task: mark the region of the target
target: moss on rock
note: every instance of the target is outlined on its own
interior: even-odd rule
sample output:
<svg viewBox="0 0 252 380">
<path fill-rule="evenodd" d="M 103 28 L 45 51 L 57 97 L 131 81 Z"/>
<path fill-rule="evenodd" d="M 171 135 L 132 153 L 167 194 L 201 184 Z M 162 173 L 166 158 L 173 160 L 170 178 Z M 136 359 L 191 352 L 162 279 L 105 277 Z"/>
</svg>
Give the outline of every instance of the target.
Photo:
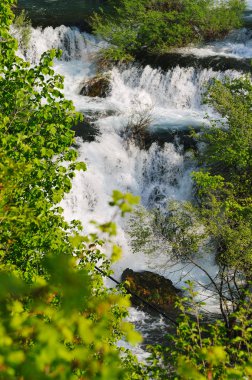
<svg viewBox="0 0 252 380">
<path fill-rule="evenodd" d="M 174 286 L 171 280 L 167 279 L 164 277 L 149 271 L 135 272 L 132 270 L 127 268 L 122 275 L 122 280 L 127 283 L 125 285 L 127 289 L 141 298 L 145 301 L 149 303 L 156 308 L 166 313 L 173 312 L 175 311 L 175 302 L 181 291 Z M 138 298 L 133 296 L 132 299 L 132 304 L 136 306 L 145 307 L 147 306 Z"/>
</svg>

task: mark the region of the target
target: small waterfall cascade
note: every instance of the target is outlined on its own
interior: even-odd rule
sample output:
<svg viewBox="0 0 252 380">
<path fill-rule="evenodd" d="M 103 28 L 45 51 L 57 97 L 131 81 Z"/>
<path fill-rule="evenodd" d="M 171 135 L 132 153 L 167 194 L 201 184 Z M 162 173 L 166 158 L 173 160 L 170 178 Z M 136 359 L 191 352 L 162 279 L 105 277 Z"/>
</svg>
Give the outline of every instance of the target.
<svg viewBox="0 0 252 380">
<path fill-rule="evenodd" d="M 47 27 L 43 29 L 40 27 L 31 29 L 31 36 L 28 48 L 20 49 L 18 53 L 31 63 L 37 63 L 43 53 L 51 49 L 58 49 L 62 50 L 62 61 L 69 61 L 79 60 L 86 61 L 91 59 L 92 55 L 106 45 L 106 43 L 89 34 L 84 32 L 80 32 L 78 28 L 73 27 L 71 28 L 63 25 L 55 28 L 51 27 Z M 20 37 L 19 30 L 12 27 L 12 33 L 19 41 Z"/>
<path fill-rule="evenodd" d="M 199 57 L 216 56 L 231 57 L 239 59 L 251 58 L 252 54 L 252 31 L 247 28 L 241 28 L 243 29 L 236 30 L 232 32 L 223 40 L 218 41 L 210 43 L 200 47 L 190 47 L 178 49 L 176 51 L 182 54 L 191 54 L 195 55 Z"/>
<path fill-rule="evenodd" d="M 202 105 L 202 96 L 207 85 L 215 78 L 220 79 L 225 76 L 234 77 L 239 74 L 233 71 L 227 71 L 225 74 L 206 69 L 198 70 L 192 67 L 188 68 L 182 68 L 178 66 L 166 72 L 159 69 L 153 69 L 149 66 L 142 68 L 133 67 L 120 71 L 116 67 L 112 71 L 112 97 L 122 99 L 122 103 L 128 105 L 132 99 L 138 97 L 143 99 L 153 107 L 157 107 L 165 109 L 193 110 L 198 111 L 205 108 Z"/>
</svg>

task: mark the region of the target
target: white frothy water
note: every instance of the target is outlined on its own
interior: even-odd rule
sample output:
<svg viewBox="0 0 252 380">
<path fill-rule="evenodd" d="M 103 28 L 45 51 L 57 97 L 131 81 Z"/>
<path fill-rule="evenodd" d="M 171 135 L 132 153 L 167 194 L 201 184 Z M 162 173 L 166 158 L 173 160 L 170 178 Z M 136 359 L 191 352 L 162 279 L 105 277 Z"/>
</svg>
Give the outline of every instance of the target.
<svg viewBox="0 0 252 380">
<path fill-rule="evenodd" d="M 246 6 L 247 10 L 252 10 L 252 0 L 246 0 Z"/>
<path fill-rule="evenodd" d="M 210 43 L 205 45 L 201 47 L 192 47 L 177 49 L 177 51 L 183 54 L 192 54 L 199 57 L 218 56 L 231 57 L 239 59 L 246 58 L 252 58 L 252 34 L 251 30 L 244 28 L 243 29 L 237 30 L 233 32 L 227 37 L 223 40 Z"/>
<path fill-rule="evenodd" d="M 185 127 L 201 125 L 205 121 L 204 117 L 206 112 L 211 114 L 211 110 L 201 104 L 205 85 L 215 78 L 221 79 L 225 76 L 236 77 L 239 73 L 229 71 L 225 73 L 177 67 L 165 73 L 152 67 L 139 68 L 135 66 L 124 68 L 114 67 L 111 72 L 111 93 L 104 99 L 87 97 L 79 95 L 82 82 L 95 74 L 96 69 L 94 56 L 105 43 L 85 33 L 81 33 L 77 30 L 62 26 L 57 28 L 33 29 L 30 48 L 18 53 L 33 63 L 38 62 L 41 54 L 50 48 L 59 48 L 63 50 L 62 59 L 55 62 L 55 70 L 65 76 L 65 96 L 72 100 L 79 111 L 90 114 L 100 114 L 96 124 L 101 134 L 92 142 L 84 142 L 78 138 L 80 160 L 85 161 L 88 167 L 87 173 L 78 172 L 74 178 L 72 191 L 66 197 L 63 204 L 67 220 L 77 219 L 81 220 L 87 232 L 91 229 L 88 221 L 95 220 L 101 223 L 109 220 L 114 212 L 108 205 L 112 191 L 115 189 L 141 196 L 143 206 L 148 207 L 163 205 L 169 200 L 190 200 L 192 189 L 190 174 L 193 167 L 189 166 L 181 151 L 169 142 L 162 147 L 154 142 L 149 150 L 142 150 L 134 144 L 123 139 L 122 132 L 136 110 L 149 111 L 152 121 L 151 130 L 185 129 Z M 118 220 L 118 241 L 124 250 L 124 257 L 115 267 L 115 274 L 118 279 L 123 270 L 127 267 L 137 270 L 151 269 L 160 273 L 160 257 L 150 259 L 142 254 L 132 255 L 124 226 L 125 221 Z M 188 270 L 181 265 L 180 271 L 176 269 L 172 275 L 170 268 L 161 272 L 181 286 L 186 278 L 195 278 L 203 282 L 207 280 L 203 273 L 195 269 Z M 205 263 L 215 274 L 216 268 L 212 262 Z"/>
<path fill-rule="evenodd" d="M 148 65 L 144 69 L 133 66 L 127 69 L 119 71 L 117 67 L 112 70 L 112 92 L 109 100 L 113 101 L 117 108 L 122 113 L 130 113 L 135 102 L 141 104 L 143 109 L 147 105 L 152 111 L 152 129 L 160 127 L 165 128 L 179 129 L 184 127 L 200 125 L 206 122 L 204 118 L 206 112 L 211 115 L 211 110 L 202 104 L 202 96 L 206 90 L 206 86 L 214 79 L 221 79 L 225 75 L 231 77 L 235 77 L 239 74 L 234 71 L 228 71 L 224 74 L 220 72 L 215 72 L 210 69 L 197 70 L 193 68 L 181 68 L 178 66 L 166 72 L 159 69 L 153 69 Z"/>
<path fill-rule="evenodd" d="M 84 32 L 82 33 L 76 28 L 70 28 L 63 25 L 57 28 L 49 27 L 43 29 L 39 27 L 31 29 L 31 36 L 28 49 L 24 49 L 18 53 L 32 63 L 37 63 L 44 52 L 53 49 L 62 49 L 62 59 L 65 61 L 72 61 L 79 60 L 83 62 L 88 61 L 90 64 L 91 57 L 93 54 L 106 45 L 104 42 L 99 40 L 93 36 Z M 12 34 L 19 40 L 19 30 L 12 28 Z"/>
</svg>

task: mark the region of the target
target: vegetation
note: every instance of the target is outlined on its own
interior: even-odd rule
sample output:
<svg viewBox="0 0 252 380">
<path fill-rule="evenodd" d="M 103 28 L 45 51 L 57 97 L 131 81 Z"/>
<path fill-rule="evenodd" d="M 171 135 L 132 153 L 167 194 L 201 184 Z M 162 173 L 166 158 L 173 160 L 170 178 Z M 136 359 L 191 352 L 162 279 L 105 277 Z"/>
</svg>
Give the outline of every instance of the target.
<svg viewBox="0 0 252 380">
<path fill-rule="evenodd" d="M 135 144 L 142 150 L 145 146 L 145 142 L 146 138 L 149 134 L 148 129 L 150 127 L 152 119 L 152 110 L 150 105 L 141 105 L 137 99 L 132 102 L 132 110 L 127 122 L 123 129 L 122 134 L 123 138 L 127 141 Z"/>
<path fill-rule="evenodd" d="M 138 214 L 143 224 L 132 225 L 135 249 L 145 246 L 156 249 L 159 242 L 175 257 L 197 265 L 197 254 L 201 247 L 214 255 L 220 270 L 214 279 L 208 274 L 211 289 L 219 298 L 223 320 L 205 324 L 201 312 L 202 304 L 197 302 L 197 295 L 190 283 L 187 297 L 179 303 L 181 318 L 175 335 L 169 338 L 170 347 L 153 347 L 149 366 L 140 365 L 130 353 L 117 347 L 116 343 L 122 338 L 134 343 L 141 338 L 124 319 L 130 302 L 122 290 L 105 288 L 100 272 L 95 269 L 97 264 L 105 273 L 110 274 L 110 261 L 103 253 L 110 247 L 112 261 L 117 259 L 122 250 L 112 242 L 117 228 L 112 220 L 102 225 L 96 224 L 97 233 L 87 235 L 79 221 L 65 222 L 59 203 L 71 188 L 71 182 L 76 170 L 86 170 L 85 164 L 78 161 L 78 154 L 73 147 L 74 137 L 70 127 L 82 118 L 62 95 L 63 78 L 53 72 L 53 59 L 60 56 L 60 52 L 52 51 L 43 55 L 38 66 L 32 66 L 16 56 L 17 43 L 8 31 L 14 17 L 11 8 L 15 0 L 3 0 L 0 5 L 0 242 L 0 380 L 56 379 L 115 380 L 142 379 L 252 379 L 251 338 L 251 274 L 252 254 L 251 250 L 252 208 L 251 180 L 252 130 L 251 110 L 252 88 L 250 77 L 223 83 L 216 81 L 209 91 L 207 100 L 220 114 L 220 119 L 215 121 L 211 128 L 200 133 L 197 138 L 206 144 L 201 156 L 203 169 L 194 174 L 196 202 L 179 205 L 171 202 L 165 215 L 155 210 L 150 214 L 140 210 Z M 181 3 L 159 2 L 136 2 L 125 1 L 124 5 L 135 5 L 135 12 L 144 6 L 146 18 L 153 17 L 157 6 L 177 17 L 176 9 Z M 123 217 L 139 199 L 131 195 L 114 191 L 110 205 L 118 208 Z M 132 121 L 131 139 L 147 124 L 149 118 L 141 115 Z M 231 1 L 229 5 L 240 7 L 240 2 Z"/>
<path fill-rule="evenodd" d="M 252 211 L 251 171 L 252 155 L 252 128 L 251 109 L 252 89 L 251 78 L 247 77 L 225 82 L 216 81 L 209 90 L 206 101 L 213 106 L 220 115 L 219 120 L 212 121 L 212 126 L 194 136 L 206 145 L 200 153 L 201 170 L 192 174 L 195 184 L 195 201 L 191 203 L 170 202 L 165 213 L 158 210 L 146 211 L 139 209 L 130 227 L 133 247 L 135 251 L 143 250 L 151 253 L 159 251 L 168 253 L 168 261 L 172 258 L 197 267 L 207 276 L 209 283 L 204 285 L 219 301 L 222 321 L 211 322 L 210 326 L 204 323 L 200 305 L 195 300 L 196 295 L 190 283 L 189 292 L 189 308 L 180 302 L 182 316 L 176 335 L 169 338 L 174 344 L 171 349 L 159 348 L 154 355 L 155 359 L 163 357 L 163 369 L 158 375 L 162 380 L 169 371 L 171 379 L 238 379 L 251 378 L 251 307 Z M 212 255 L 218 267 L 218 273 L 213 277 L 198 259 L 203 256 Z M 193 316 L 188 316 L 187 311 Z"/>
<path fill-rule="evenodd" d="M 168 347 L 157 347 L 153 349 L 153 353 L 154 365 L 153 372 L 156 379 L 197 380 L 234 380 L 251 379 L 252 373 L 251 340 L 251 293 L 246 294 L 247 302 L 242 305 L 239 310 L 231 315 L 235 322 L 231 331 L 227 327 L 223 321 L 219 320 L 206 323 L 202 309 L 205 304 L 196 301 L 197 293 L 194 291 L 192 283 L 188 282 L 187 293 L 188 295 L 178 303 L 181 313 L 177 330 L 175 335 L 169 335 L 168 337 L 170 344 Z M 158 367 L 155 363 L 159 363 Z"/>
<path fill-rule="evenodd" d="M 19 34 L 20 40 L 19 44 L 20 44 L 22 49 L 25 50 L 28 48 L 29 43 L 31 36 L 31 29 L 32 25 L 31 24 L 31 20 L 29 19 L 25 10 L 22 10 L 21 13 L 16 16 L 14 20 L 13 24 L 16 30 Z"/>
<path fill-rule="evenodd" d="M 18 43 L 9 35 L 9 27 L 13 19 L 11 10 L 12 0 L 5 0 L 0 3 L 0 156 L 0 284 L 0 379 L 6 380 L 11 379 L 128 379 L 134 366 L 134 361 L 128 353 L 122 358 L 115 344 L 117 340 L 124 337 L 130 341 L 139 341 L 139 336 L 123 318 L 127 315 L 128 298 L 119 291 L 105 289 L 101 275 L 94 269 L 97 263 L 108 274 L 110 263 L 102 252 L 105 240 L 107 245 L 117 229 L 113 221 L 97 226 L 97 234 L 85 235 L 79 222 L 66 223 L 58 204 L 70 189 L 75 170 L 85 170 L 85 164 L 77 161 L 77 152 L 73 148 L 74 137 L 70 127 L 82 118 L 75 111 L 71 102 L 65 100 L 62 95 L 63 79 L 52 70 L 53 58 L 61 53 L 53 51 L 44 54 L 38 66 L 33 66 L 14 55 Z M 129 194 L 124 195 L 115 191 L 110 205 L 119 208 L 123 215 L 138 200 Z M 112 261 L 120 255 L 120 249 L 111 242 Z M 142 378 L 136 366 L 134 378 Z"/>
<path fill-rule="evenodd" d="M 199 138 L 207 144 L 201 158 L 206 163 L 203 170 L 194 174 L 201 211 L 204 218 L 208 220 L 207 228 L 215 237 L 219 263 L 242 271 L 249 282 L 251 278 L 251 265 L 252 253 L 251 249 L 252 207 L 252 180 L 251 176 L 252 162 L 252 129 L 251 106 L 252 86 L 250 77 L 222 83 L 217 81 L 210 90 L 208 100 L 220 114 L 223 119 L 216 122 L 210 130 L 206 130 Z"/>
<path fill-rule="evenodd" d="M 101 10 L 93 16 L 93 25 L 94 31 L 104 39 L 111 44 L 111 47 L 105 50 L 104 55 L 107 60 L 123 61 L 132 60 L 135 56 L 144 51 L 157 53 L 161 53 L 169 50 L 172 48 L 185 46 L 191 43 L 197 43 L 214 39 L 221 37 L 226 34 L 231 30 L 241 25 L 241 18 L 245 5 L 244 1 L 240 0 L 214 1 L 216 0 L 196 0 L 198 1 L 186 0 L 181 1 L 167 0 L 160 1 L 154 0 L 109 0 Z"/>
</svg>

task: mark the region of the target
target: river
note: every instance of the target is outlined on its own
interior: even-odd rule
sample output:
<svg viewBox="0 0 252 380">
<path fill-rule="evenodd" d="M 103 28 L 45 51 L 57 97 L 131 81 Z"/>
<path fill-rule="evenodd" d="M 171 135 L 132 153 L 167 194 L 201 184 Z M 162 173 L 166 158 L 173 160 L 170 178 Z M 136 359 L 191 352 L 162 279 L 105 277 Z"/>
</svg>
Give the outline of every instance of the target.
<svg viewBox="0 0 252 380">
<path fill-rule="evenodd" d="M 18 0 L 18 9 L 24 9 L 27 11 L 30 18 L 32 20 L 33 26 L 46 26 L 50 25 L 55 27 L 63 24 L 70 26 L 78 26 L 83 29 L 86 29 L 88 26 L 88 18 L 93 10 L 98 8 L 103 1 L 104 0 L 72 0 L 70 5 L 69 0 Z"/>
<path fill-rule="evenodd" d="M 188 127 L 196 127 L 207 123 L 205 116 L 207 112 L 210 118 L 215 116 L 212 110 L 202 103 L 202 96 L 206 86 L 213 78 L 236 77 L 242 74 L 240 70 L 217 71 L 212 68 L 203 68 L 198 65 L 187 67 L 176 66 L 166 70 L 134 64 L 126 67 L 113 67 L 110 73 L 111 79 L 111 93 L 105 98 L 91 98 L 79 95 L 82 82 L 96 74 L 95 56 L 105 43 L 75 27 L 61 26 L 55 27 L 49 26 L 45 28 L 33 27 L 29 49 L 18 52 L 33 63 L 37 62 L 43 52 L 52 48 L 59 48 L 63 50 L 62 59 L 55 61 L 55 70 L 65 77 L 65 96 L 73 101 L 77 110 L 83 113 L 91 120 L 91 126 L 96 133 L 89 135 L 79 131 L 81 137 L 77 137 L 77 141 L 80 159 L 86 162 L 88 169 L 85 173 L 79 172 L 73 180 L 73 189 L 66 197 L 63 203 L 66 220 L 77 219 L 81 220 L 87 231 L 91 231 L 90 220 L 106 222 L 114 212 L 108 204 L 114 188 L 141 196 L 141 202 L 144 208 L 162 207 L 170 200 L 190 200 L 192 196 L 192 183 L 190 174 L 195 167 L 190 151 L 185 148 L 183 136 L 188 132 Z M 155 255 L 147 256 L 143 253 L 133 254 L 127 233 L 127 220 L 118 219 L 118 234 L 117 241 L 123 248 L 124 256 L 114 267 L 115 275 L 118 281 L 123 270 L 128 267 L 134 270 L 151 270 L 166 276 L 179 287 L 183 286 L 185 279 L 196 279 L 202 283 L 206 282 L 205 274 L 194 268 L 185 268 L 178 264 L 174 270 L 167 266 L 167 255 L 157 250 Z M 195 61 L 202 56 L 215 56 L 235 59 L 239 69 L 239 62 L 244 58 L 252 58 L 252 34 L 248 27 L 232 33 L 225 40 L 203 46 L 179 50 L 180 56 L 194 55 Z M 127 141 L 123 132 L 136 112 L 149 113 L 151 120 L 150 131 L 152 135 L 152 141 L 148 149 L 141 149 L 131 141 Z M 130 319 L 135 322 L 146 337 L 157 335 L 158 330 L 162 336 L 165 327 L 162 318 L 158 317 L 154 319 L 145 313 L 132 309 Z M 30 10 L 35 6 L 38 14 L 46 6 L 48 12 L 53 0 L 36 2 L 21 0 L 19 5 L 23 4 Z M 213 274 L 217 271 L 211 257 L 201 259 L 205 266 Z M 67 2 L 61 2 L 63 11 L 72 15 L 73 8 L 64 8 Z M 249 0 L 246 18 L 251 16 L 252 0 Z M 81 1 L 84 8 L 89 6 L 90 2 Z M 37 25 L 39 19 L 34 16 Z M 48 18 L 47 25 L 52 20 Z M 209 296 L 205 291 L 204 296 Z"/>
</svg>

